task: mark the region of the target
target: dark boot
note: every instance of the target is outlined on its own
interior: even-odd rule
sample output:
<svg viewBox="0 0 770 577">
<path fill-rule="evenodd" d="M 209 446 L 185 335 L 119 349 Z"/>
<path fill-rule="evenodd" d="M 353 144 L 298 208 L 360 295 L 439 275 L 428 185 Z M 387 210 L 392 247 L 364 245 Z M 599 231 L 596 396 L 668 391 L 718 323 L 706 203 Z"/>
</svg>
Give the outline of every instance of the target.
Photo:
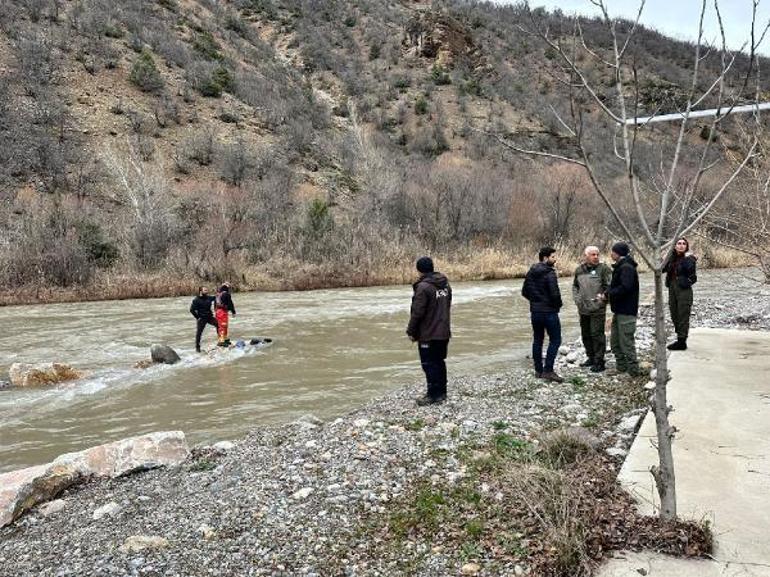
<svg viewBox="0 0 770 577">
<path fill-rule="evenodd" d="M 678 338 L 675 342 L 670 344 L 667 348 L 669 350 L 675 351 L 680 350 L 686 350 L 687 348 L 686 339 L 684 339 Z"/>
<path fill-rule="evenodd" d="M 436 397 L 433 397 L 426 394 L 425 396 L 418 398 L 416 402 L 418 406 L 425 406 L 435 404 L 439 404 L 447 400 L 446 394 L 442 394 Z"/>
<path fill-rule="evenodd" d="M 602 372 L 606 370 L 605 362 L 601 362 L 596 364 L 591 367 L 591 372 L 597 373 Z"/>
<path fill-rule="evenodd" d="M 559 383 L 563 383 L 564 379 L 553 371 L 548 372 L 544 372 L 541 377 L 542 379 L 553 382 Z"/>
</svg>

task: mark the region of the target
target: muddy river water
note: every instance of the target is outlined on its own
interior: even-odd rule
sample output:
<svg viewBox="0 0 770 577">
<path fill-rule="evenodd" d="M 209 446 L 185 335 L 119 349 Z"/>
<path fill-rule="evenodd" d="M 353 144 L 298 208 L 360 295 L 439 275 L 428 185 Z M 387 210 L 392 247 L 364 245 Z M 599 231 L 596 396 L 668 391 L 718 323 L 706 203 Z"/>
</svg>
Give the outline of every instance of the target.
<svg viewBox="0 0 770 577">
<path fill-rule="evenodd" d="M 0 390 L 0 472 L 45 462 L 63 453 L 156 430 L 183 430 L 191 443 L 238 438 L 257 425 L 290 421 L 308 413 L 324 418 L 343 413 L 380 394 L 422 378 L 415 347 L 405 336 L 412 287 L 399 286 L 302 292 L 234 293 L 238 315 L 230 322 L 233 339 L 267 336 L 276 340 L 269 348 L 209 355 L 194 352 L 194 320 L 187 310 L 192 297 L 14 307 L 3 308 L 3 330 L 0 336 L 0 375 L 5 374 L 11 363 L 60 361 L 88 372 L 84 379 L 57 387 Z M 531 342 L 527 302 L 520 296 L 521 280 L 453 284 L 453 333 L 448 364 L 450 375 L 486 372 L 524 363 Z M 148 358 L 151 343 L 165 343 L 176 349 L 183 360 L 175 366 L 154 366 L 145 370 L 132 368 L 137 361 Z M 565 304 L 561 318 L 566 338 L 576 338 L 578 331 L 574 308 L 569 297 L 570 279 L 561 281 Z M 216 337 L 210 326 L 204 334 L 204 347 L 212 349 Z"/>
</svg>

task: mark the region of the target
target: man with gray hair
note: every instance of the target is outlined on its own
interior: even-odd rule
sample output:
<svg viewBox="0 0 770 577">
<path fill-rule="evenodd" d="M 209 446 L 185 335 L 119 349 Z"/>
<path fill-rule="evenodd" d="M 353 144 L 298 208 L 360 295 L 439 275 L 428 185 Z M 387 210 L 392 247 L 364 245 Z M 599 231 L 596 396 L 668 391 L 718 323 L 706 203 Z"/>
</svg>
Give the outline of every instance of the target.
<svg viewBox="0 0 770 577">
<path fill-rule="evenodd" d="M 605 326 L 606 320 L 606 300 L 604 296 L 610 284 L 612 273 L 611 268 L 600 261 L 600 252 L 598 247 L 592 245 L 586 247 L 584 251 L 584 262 L 575 270 L 572 291 L 574 300 L 579 313 L 582 340 L 588 359 L 580 366 L 589 367 L 592 372 L 601 372 L 605 370 L 605 362 L 604 358 L 606 346 Z"/>
</svg>

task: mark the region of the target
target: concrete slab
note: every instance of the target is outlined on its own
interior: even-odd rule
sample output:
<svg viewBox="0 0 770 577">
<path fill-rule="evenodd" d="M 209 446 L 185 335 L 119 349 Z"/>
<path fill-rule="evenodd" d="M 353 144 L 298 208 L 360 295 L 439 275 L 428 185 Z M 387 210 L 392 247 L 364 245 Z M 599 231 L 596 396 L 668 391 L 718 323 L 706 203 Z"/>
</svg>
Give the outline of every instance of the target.
<svg viewBox="0 0 770 577">
<path fill-rule="evenodd" d="M 674 446 L 679 515 L 684 518 L 710 520 L 716 540 L 714 561 L 686 561 L 653 554 L 626 554 L 607 563 L 597 574 L 601 577 L 626 577 L 644 575 L 655 577 L 770 577 L 770 333 L 716 329 L 697 329 L 691 332 L 687 352 L 673 354 L 669 357 L 672 379 L 669 384 L 669 401 L 675 410 L 670 419 L 679 430 Z M 648 413 L 621 471 L 619 480 L 635 495 L 644 514 L 654 514 L 657 508 L 657 494 L 648 468 L 657 462 L 654 416 Z"/>
</svg>

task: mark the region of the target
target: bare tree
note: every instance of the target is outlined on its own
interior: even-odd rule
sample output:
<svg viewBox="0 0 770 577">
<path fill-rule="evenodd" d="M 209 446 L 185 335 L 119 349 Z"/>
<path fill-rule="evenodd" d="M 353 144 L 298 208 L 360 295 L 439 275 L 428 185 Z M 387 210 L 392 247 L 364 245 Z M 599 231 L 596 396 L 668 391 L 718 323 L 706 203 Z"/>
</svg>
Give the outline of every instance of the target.
<svg viewBox="0 0 770 577">
<path fill-rule="evenodd" d="M 556 78 L 569 93 L 569 112 L 561 115 L 552 107 L 563 135 L 572 142 L 574 154 L 559 154 L 521 146 L 497 135 L 498 142 L 518 153 L 543 157 L 583 167 L 597 193 L 625 236 L 653 273 L 655 286 L 656 384 L 651 404 L 656 420 L 659 463 L 651 469 L 659 493 L 661 519 L 670 520 L 676 518 L 676 488 L 672 443 L 676 430 L 669 422 L 670 407 L 667 400 L 668 377 L 662 268 L 668 252 L 676 239 L 700 225 L 709 212 L 731 187 L 740 173 L 755 156 L 758 143 L 754 135 L 739 162 L 726 168 L 725 156 L 718 146 L 716 137 L 752 77 L 753 65 L 732 91 L 728 83 L 737 54 L 727 49 L 717 0 L 712 1 L 721 33 L 721 47 L 706 47 L 704 41 L 704 23 L 708 0 L 702 0 L 690 84 L 677 131 L 654 131 L 640 123 L 639 79 L 631 47 L 646 1 L 641 0 L 635 21 L 630 24 L 610 18 L 605 0 L 588 0 L 600 10 L 609 35 L 609 47 L 588 46 L 582 31 L 580 17 L 575 17 L 571 34 L 553 34 L 541 14 L 529 12 L 531 25 L 523 32 L 540 38 L 561 60 L 561 73 Z M 600 125 L 601 118 L 605 126 L 615 127 L 613 165 L 599 167 L 599 161 L 607 161 L 602 152 L 590 149 L 586 133 Z M 707 128 L 707 137 L 699 142 L 689 136 L 695 127 L 690 115 L 705 102 L 720 109 Z M 756 49 L 764 37 L 767 27 L 756 34 L 755 25 L 758 0 L 753 0 L 753 14 L 748 52 L 751 65 L 756 63 Z M 597 76 L 587 66 L 599 67 L 609 74 L 611 88 L 606 91 L 591 79 Z M 654 150 L 658 157 L 655 165 L 645 166 L 638 160 L 643 147 Z M 717 171 L 722 170 L 719 185 L 708 191 L 703 185 L 704 175 Z M 630 212 L 623 209 L 624 199 L 629 200 Z M 693 141 L 701 148 L 696 154 Z"/>
<path fill-rule="evenodd" d="M 165 168 L 156 163 L 142 162 L 140 151 L 130 140 L 126 151 L 111 147 L 106 150 L 102 159 L 108 171 L 113 175 L 116 185 L 108 194 L 108 199 L 118 206 L 126 209 L 128 216 L 128 226 L 124 227 L 126 243 L 135 257 L 138 265 L 143 268 L 151 268 L 160 264 L 167 252 L 172 238 L 173 200 L 165 174 Z"/>
</svg>

